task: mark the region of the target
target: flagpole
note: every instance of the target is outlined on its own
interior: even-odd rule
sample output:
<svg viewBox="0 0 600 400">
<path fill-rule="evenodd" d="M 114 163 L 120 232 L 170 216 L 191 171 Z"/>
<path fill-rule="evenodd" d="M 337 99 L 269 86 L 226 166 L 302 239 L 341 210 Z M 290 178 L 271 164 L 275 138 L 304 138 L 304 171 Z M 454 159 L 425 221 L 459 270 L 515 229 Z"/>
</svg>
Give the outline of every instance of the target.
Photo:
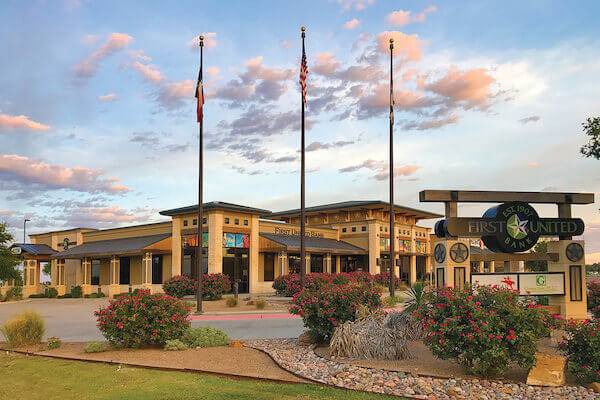
<svg viewBox="0 0 600 400">
<path fill-rule="evenodd" d="M 301 260 L 300 275 L 300 285 L 301 289 L 304 288 L 306 263 L 305 234 L 305 107 L 304 94 L 302 91 L 301 96 L 302 109 L 301 114 L 301 205 L 300 216 L 301 222 L 300 237 L 300 256 Z M 301 28 L 302 45 L 303 55 L 305 51 L 305 27 Z"/>
<path fill-rule="evenodd" d="M 198 208 L 197 221 L 196 262 L 196 268 L 197 286 L 196 295 L 197 313 L 203 313 L 202 300 L 203 285 L 202 262 L 202 250 L 203 240 L 202 236 L 203 224 L 203 111 L 199 115 L 199 167 L 198 184 Z M 204 37 L 200 34 L 199 38 L 200 56 L 200 70 L 202 73 L 203 63 L 203 41 Z"/>
<path fill-rule="evenodd" d="M 393 101 L 393 43 L 394 39 L 390 38 L 389 42 L 390 52 L 390 104 L 389 127 L 390 131 L 389 138 L 389 147 L 390 155 L 389 166 L 390 170 L 389 175 L 390 207 L 389 216 L 390 252 L 390 279 L 389 290 L 392 297 L 395 295 L 395 244 L 394 209 L 394 171 L 393 148 L 393 126 L 394 122 L 393 117 L 394 106 Z"/>
</svg>

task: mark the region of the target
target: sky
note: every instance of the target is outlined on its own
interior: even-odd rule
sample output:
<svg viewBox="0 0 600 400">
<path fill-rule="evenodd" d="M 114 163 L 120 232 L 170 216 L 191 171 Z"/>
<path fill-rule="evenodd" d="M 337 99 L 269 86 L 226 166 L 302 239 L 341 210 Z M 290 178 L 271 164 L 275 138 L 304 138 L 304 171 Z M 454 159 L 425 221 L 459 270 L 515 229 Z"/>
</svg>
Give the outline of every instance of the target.
<svg viewBox="0 0 600 400">
<path fill-rule="evenodd" d="M 297 2 L 252 1 L 153 1 L 33 0 L 25 2 L 1 0 L 0 25 L 0 221 L 6 221 L 18 240 L 22 239 L 23 218 L 29 218 L 28 233 L 75 227 L 105 228 L 162 221 L 158 211 L 197 203 L 198 126 L 196 122 L 194 93 L 199 65 L 198 34 L 204 34 L 204 158 L 205 200 L 233 202 L 277 211 L 299 207 L 300 90 L 298 80 L 301 51 L 300 26 L 306 26 L 306 49 L 308 65 L 306 124 L 307 156 L 306 201 L 308 206 L 338 201 L 388 199 L 389 109 L 389 37 L 396 39 L 393 60 L 395 111 L 394 140 L 395 200 L 400 204 L 441 213 L 442 204 L 419 204 L 417 192 L 427 189 L 595 192 L 600 192 L 600 161 L 582 157 L 578 150 L 586 140 L 580 123 L 600 113 L 600 28 L 594 17 L 600 14 L 598 1 L 578 1 L 577 5 L 555 1 L 437 1 L 321 0 Z M 573 215 L 585 219 L 587 262 L 600 261 L 600 219 L 598 200 L 594 205 L 573 206 Z M 460 216 L 480 216 L 489 205 L 460 205 Z M 539 206 L 540 216 L 556 217 L 556 206 Z"/>
</svg>

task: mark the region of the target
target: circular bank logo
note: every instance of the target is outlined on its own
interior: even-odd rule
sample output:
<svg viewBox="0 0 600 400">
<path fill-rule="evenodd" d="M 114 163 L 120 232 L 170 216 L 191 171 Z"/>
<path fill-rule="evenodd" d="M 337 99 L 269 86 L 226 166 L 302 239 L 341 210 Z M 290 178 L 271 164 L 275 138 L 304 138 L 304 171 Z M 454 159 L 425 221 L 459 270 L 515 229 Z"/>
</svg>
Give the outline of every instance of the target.
<svg viewBox="0 0 600 400">
<path fill-rule="evenodd" d="M 482 237 L 484 244 L 491 250 L 497 252 L 514 253 L 527 251 L 535 245 L 539 237 L 539 229 L 534 228 L 539 225 L 539 217 L 535 209 L 528 204 L 523 202 L 508 202 L 489 209 L 485 212 L 483 217 L 493 220 L 498 229 L 491 235 Z"/>
</svg>

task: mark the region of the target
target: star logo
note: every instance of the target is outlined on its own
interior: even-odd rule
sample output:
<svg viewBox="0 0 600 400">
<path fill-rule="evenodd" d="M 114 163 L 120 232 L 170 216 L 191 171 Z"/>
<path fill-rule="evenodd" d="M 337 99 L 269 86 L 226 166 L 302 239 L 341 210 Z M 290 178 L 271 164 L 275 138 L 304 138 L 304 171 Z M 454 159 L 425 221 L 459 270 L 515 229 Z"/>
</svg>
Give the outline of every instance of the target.
<svg viewBox="0 0 600 400">
<path fill-rule="evenodd" d="M 525 219 L 520 219 L 518 214 L 514 214 L 507 220 L 507 228 L 509 235 L 513 238 L 518 240 L 525 238 L 528 234 L 527 225 L 529 221 Z"/>
<path fill-rule="evenodd" d="M 455 243 L 450 249 L 450 256 L 453 261 L 457 263 L 461 263 L 465 261 L 468 257 L 469 251 L 467 247 L 464 243 Z"/>
</svg>

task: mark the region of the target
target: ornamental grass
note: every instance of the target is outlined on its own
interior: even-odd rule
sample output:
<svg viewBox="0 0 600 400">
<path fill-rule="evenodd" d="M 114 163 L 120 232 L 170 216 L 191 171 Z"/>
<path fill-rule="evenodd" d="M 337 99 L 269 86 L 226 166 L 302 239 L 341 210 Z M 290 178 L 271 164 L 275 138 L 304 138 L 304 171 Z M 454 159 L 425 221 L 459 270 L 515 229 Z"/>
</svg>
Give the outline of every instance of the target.
<svg viewBox="0 0 600 400">
<path fill-rule="evenodd" d="M 45 330 L 44 322 L 40 315 L 33 311 L 27 311 L 10 319 L 0 328 L 0 331 L 6 339 L 10 347 L 17 348 L 41 343 Z"/>
</svg>

